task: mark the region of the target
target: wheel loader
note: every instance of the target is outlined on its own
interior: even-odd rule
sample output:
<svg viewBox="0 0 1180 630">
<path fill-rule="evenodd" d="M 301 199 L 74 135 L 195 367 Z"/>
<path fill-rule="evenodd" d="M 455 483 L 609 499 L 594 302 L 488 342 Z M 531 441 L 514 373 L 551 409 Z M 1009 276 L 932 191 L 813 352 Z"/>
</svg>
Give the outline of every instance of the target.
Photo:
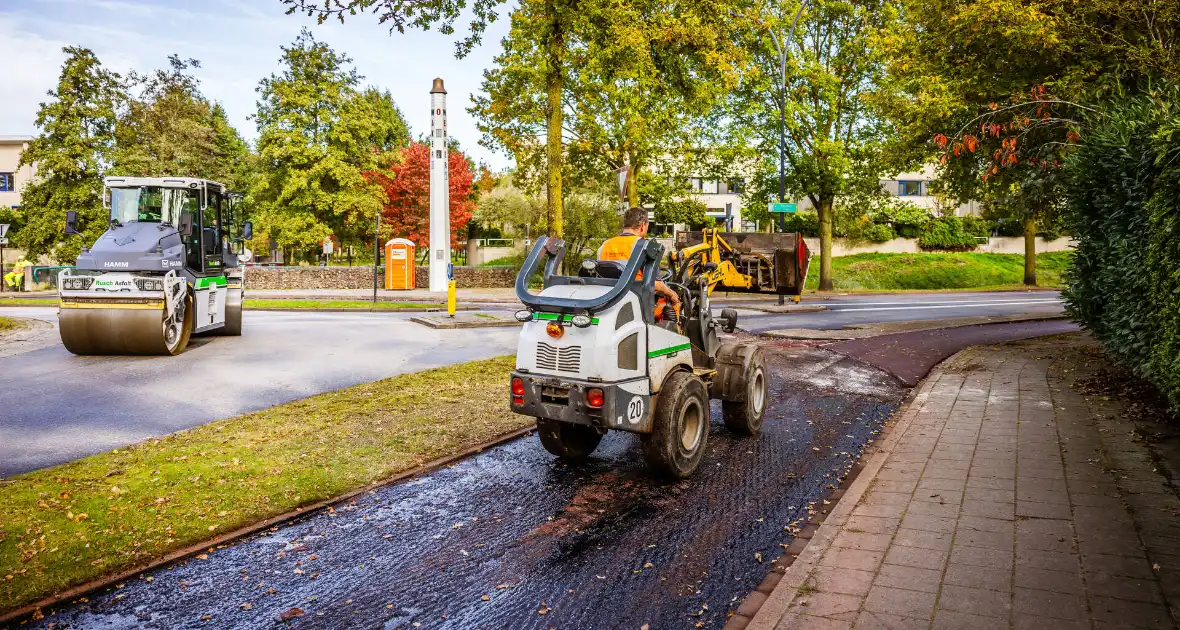
<svg viewBox="0 0 1180 630">
<path fill-rule="evenodd" d="M 245 241 L 252 237 L 252 224 L 241 220 L 236 208 L 238 198 L 218 182 L 184 177 L 107 177 L 104 181 L 104 203 L 109 211 L 109 229 L 91 246 L 83 249 L 74 268 L 61 271 L 59 277 L 59 328 L 63 344 L 72 353 L 82 355 L 177 355 L 183 351 L 194 333 L 239 336 L 242 329 L 243 269 L 238 259 Z M 68 212 L 66 234 L 77 234 L 76 213 Z"/>
<path fill-rule="evenodd" d="M 758 344 L 722 342 L 717 331 L 734 332 L 738 313 L 726 308 L 715 320 L 710 309 L 710 292 L 719 287 L 799 294 L 802 288 L 808 261 L 806 246 L 797 234 L 778 234 L 760 246 L 777 250 L 744 254 L 730 245 L 726 234 L 706 229 L 699 238 L 671 255 L 671 268 L 660 269 L 665 249 L 655 240 L 638 239 L 627 261 L 584 261 L 577 277 L 558 274 L 567 248 L 562 240 L 546 237 L 539 239 L 516 278 L 515 291 L 526 308 L 515 315 L 522 324 L 515 369 L 510 376 L 512 411 L 535 417 L 541 444 L 551 453 L 572 463 L 587 459 L 609 429 L 639 433 L 645 459 L 655 470 L 677 479 L 691 476 L 702 463 L 709 432 L 711 399 L 720 399 L 725 426 L 739 435 L 758 435 L 763 424 L 770 376 Z M 682 309 L 660 308 L 653 284 L 658 278 L 679 294 Z M 540 272 L 543 288 L 532 294 L 529 283 Z M 657 320 L 657 311 L 668 315 Z"/>
</svg>

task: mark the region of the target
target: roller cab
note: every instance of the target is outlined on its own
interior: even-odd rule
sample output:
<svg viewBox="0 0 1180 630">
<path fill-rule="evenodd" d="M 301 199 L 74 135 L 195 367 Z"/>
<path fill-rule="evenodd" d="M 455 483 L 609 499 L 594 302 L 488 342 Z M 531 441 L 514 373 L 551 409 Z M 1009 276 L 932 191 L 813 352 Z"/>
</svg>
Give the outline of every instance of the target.
<svg viewBox="0 0 1180 630">
<path fill-rule="evenodd" d="M 240 335 L 243 274 L 238 255 L 251 231 L 249 222 L 239 222 L 232 196 L 217 182 L 188 178 L 109 178 L 104 180 L 104 199 L 109 209 L 109 229 L 90 247 L 83 250 L 74 269 L 63 270 L 59 277 L 59 326 L 63 343 L 74 354 L 180 354 L 194 333 Z M 72 212 L 67 214 L 67 233 L 76 233 L 76 218 Z"/>
</svg>

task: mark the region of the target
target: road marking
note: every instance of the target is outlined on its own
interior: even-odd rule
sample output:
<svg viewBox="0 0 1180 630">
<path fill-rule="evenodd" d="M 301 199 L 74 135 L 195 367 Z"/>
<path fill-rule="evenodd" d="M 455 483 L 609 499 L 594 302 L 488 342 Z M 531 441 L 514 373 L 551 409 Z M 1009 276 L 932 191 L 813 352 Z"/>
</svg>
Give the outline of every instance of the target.
<svg viewBox="0 0 1180 630">
<path fill-rule="evenodd" d="M 1043 300 L 1041 301 L 990 302 L 974 303 L 964 303 L 948 305 L 904 306 L 861 308 L 831 308 L 829 312 L 883 311 L 904 310 L 922 310 L 966 308 L 968 307 L 991 306 L 1023 305 L 1044 304 L 1059 304 L 1060 300 Z"/>
</svg>

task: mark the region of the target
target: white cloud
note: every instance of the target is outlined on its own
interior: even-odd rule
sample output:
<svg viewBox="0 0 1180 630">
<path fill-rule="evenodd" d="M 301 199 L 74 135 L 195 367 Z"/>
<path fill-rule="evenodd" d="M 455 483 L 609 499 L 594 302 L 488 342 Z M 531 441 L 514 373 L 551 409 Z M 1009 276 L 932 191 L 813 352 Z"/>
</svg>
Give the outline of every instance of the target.
<svg viewBox="0 0 1180 630">
<path fill-rule="evenodd" d="M 204 2 L 105 0 L 16 0 L 0 10 L 0 59 L 5 59 L 8 74 L 0 84 L 0 134 L 35 134 L 34 120 L 39 102 L 56 83 L 65 45 L 89 46 L 107 67 L 124 74 L 131 70 L 145 72 L 164 65 L 169 54 L 199 59 L 203 65 L 196 73 L 207 96 L 221 103 L 244 136 L 252 139 L 257 133 L 249 117 L 254 111 L 258 80 L 276 71 L 281 46 L 293 41 L 303 26 L 310 26 L 317 37 L 351 58 L 367 83 L 390 91 L 416 135 L 428 132 L 429 91 L 435 76 L 444 77 L 449 92 L 449 131 L 475 159 L 499 168 L 509 165 L 509 159 L 478 146 L 479 132 L 466 110 L 472 93 L 478 92 L 484 68 L 490 65 L 507 30 L 507 19 L 501 19 L 485 35 L 485 44 L 463 60 L 453 58 L 455 37 L 432 32 L 391 33 L 371 15 L 356 16 L 343 25 L 332 21 L 318 26 L 306 16 L 286 15 L 279 0 L 209 0 Z"/>
</svg>

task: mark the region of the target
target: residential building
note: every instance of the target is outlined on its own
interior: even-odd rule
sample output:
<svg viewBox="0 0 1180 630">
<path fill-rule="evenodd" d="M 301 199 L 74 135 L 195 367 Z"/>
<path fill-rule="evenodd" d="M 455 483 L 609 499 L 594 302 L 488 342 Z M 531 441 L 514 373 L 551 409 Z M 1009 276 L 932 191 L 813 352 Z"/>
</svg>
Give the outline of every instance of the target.
<svg viewBox="0 0 1180 630">
<path fill-rule="evenodd" d="M 21 191 L 36 174 L 35 165 L 18 166 L 22 152 L 27 148 L 28 144 L 34 138 L 27 136 L 0 136 L 0 207 L 18 207 L 21 203 Z"/>
<path fill-rule="evenodd" d="M 881 178 L 880 183 L 882 188 L 892 195 L 897 196 L 919 207 L 925 208 L 933 212 L 941 210 L 940 205 L 946 201 L 932 194 L 930 187 L 931 183 L 936 179 L 934 164 L 926 164 L 918 171 L 897 174 L 891 178 Z M 966 203 L 960 204 L 949 203 L 953 208 L 955 216 L 978 215 L 981 211 L 979 202 L 971 200 Z"/>
</svg>

